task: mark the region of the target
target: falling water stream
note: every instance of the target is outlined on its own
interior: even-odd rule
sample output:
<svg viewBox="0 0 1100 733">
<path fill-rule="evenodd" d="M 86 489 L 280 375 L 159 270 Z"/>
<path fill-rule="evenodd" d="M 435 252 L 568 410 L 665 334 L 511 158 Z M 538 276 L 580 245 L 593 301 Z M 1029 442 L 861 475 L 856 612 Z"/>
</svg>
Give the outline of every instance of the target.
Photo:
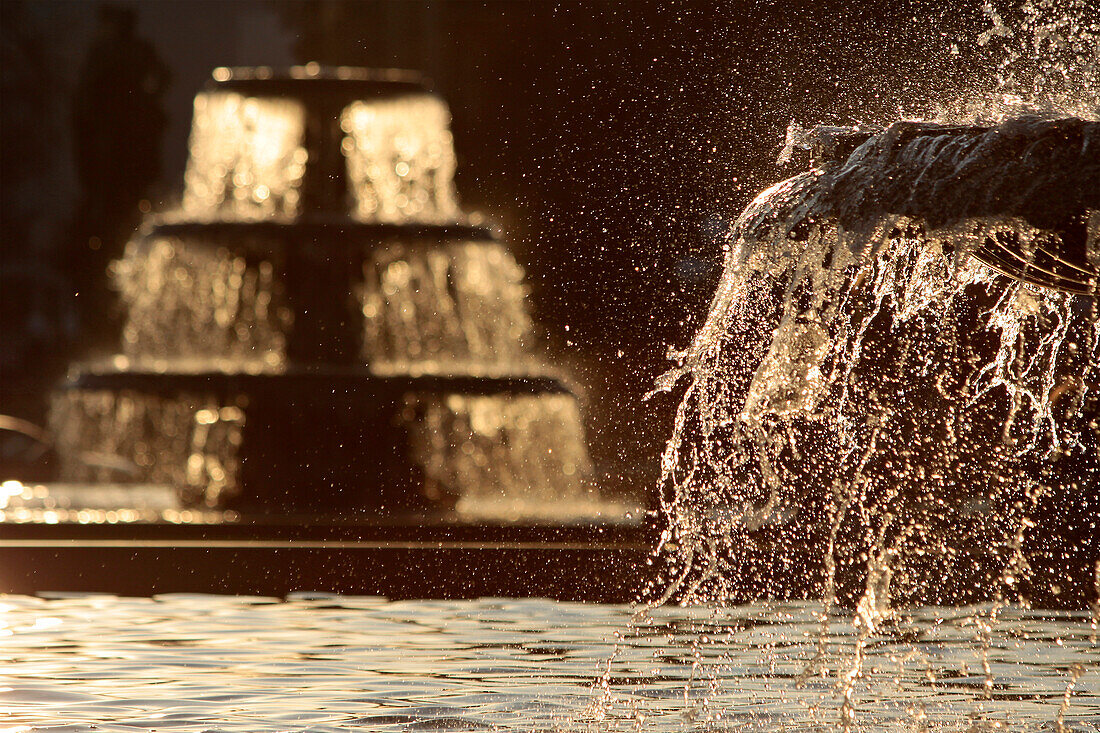
<svg viewBox="0 0 1100 733">
<path fill-rule="evenodd" d="M 1081 631 L 1095 646 L 1100 574 L 1095 517 L 1099 487 L 1100 306 L 1095 272 L 1100 260 L 1100 100 L 1097 21 L 1083 6 L 1057 7 L 1052 3 L 1024 3 L 1025 24 L 1012 30 L 988 7 L 992 28 L 979 40 L 1008 39 L 996 102 L 978 116 L 872 127 L 791 129 L 781 162 L 800 146 L 812 149 L 812 169 L 763 191 L 737 220 L 726 242 L 724 271 L 706 320 L 687 349 L 671 354 L 678 365 L 658 380 L 656 392 L 685 387 L 662 464 L 663 510 L 669 521 L 661 544 L 670 568 L 655 602 L 707 603 L 718 609 L 747 600 L 785 597 L 808 587 L 818 596 L 816 649 L 792 675 L 792 689 L 821 686 L 831 690 L 834 723 L 844 730 L 881 730 L 891 721 L 905 729 L 1017 729 L 1026 723 L 998 706 L 998 655 L 1006 614 L 1038 602 L 1059 604 L 1075 583 L 1077 604 L 1092 606 Z M 905 714 L 883 715 L 882 684 L 922 669 L 930 682 L 949 672 L 918 651 L 882 657 L 882 646 L 930 636 L 929 606 L 981 603 L 967 612 L 978 680 L 968 710 L 895 700 Z M 1026 268 L 1044 269 L 1049 250 L 1075 238 L 1093 272 L 1076 292 L 1043 288 L 1005 274 L 997 253 L 1014 249 Z M 1050 724 L 1061 732 L 1072 692 L 1095 666 L 1076 661 L 1064 670 L 1064 704 L 1050 707 Z M 730 719 L 704 696 L 687 710 L 718 726 Z M 699 665 L 700 681 L 716 698 L 728 693 L 724 677 Z M 1059 64 L 1034 61 L 1056 48 Z M 1025 85 L 1021 70 L 1042 80 Z M 837 625 L 851 630 L 838 644 Z"/>
</svg>

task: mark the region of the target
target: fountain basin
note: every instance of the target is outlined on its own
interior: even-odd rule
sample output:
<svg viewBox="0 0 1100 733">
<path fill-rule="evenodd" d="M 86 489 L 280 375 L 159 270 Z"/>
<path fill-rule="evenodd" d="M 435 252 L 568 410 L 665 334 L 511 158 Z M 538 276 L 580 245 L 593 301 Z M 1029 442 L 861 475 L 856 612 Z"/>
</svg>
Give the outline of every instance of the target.
<svg viewBox="0 0 1100 733">
<path fill-rule="evenodd" d="M 567 522 L 473 522 L 451 514 L 374 517 L 369 513 L 253 515 L 178 509 L 151 521 L 119 521 L 117 507 L 110 521 L 80 521 L 79 510 L 29 510 L 25 521 L 0 520 L 0 593 L 34 594 L 47 591 L 104 592 L 137 597 L 172 592 L 283 596 L 298 591 L 322 591 L 412 598 L 540 597 L 593 602 L 631 602 L 654 568 L 649 562 L 657 532 L 624 516 L 622 508 L 610 507 L 607 516 Z"/>
</svg>

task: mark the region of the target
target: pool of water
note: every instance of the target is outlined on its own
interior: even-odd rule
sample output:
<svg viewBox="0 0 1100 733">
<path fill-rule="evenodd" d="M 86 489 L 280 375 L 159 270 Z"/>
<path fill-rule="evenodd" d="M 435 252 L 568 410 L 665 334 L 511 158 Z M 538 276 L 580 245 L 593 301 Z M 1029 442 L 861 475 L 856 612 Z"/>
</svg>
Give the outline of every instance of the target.
<svg viewBox="0 0 1100 733">
<path fill-rule="evenodd" d="M 631 625 L 632 607 L 531 600 L 423 601 L 393 602 L 381 598 L 305 595 L 280 600 L 208 595 L 172 595 L 146 599 L 87 595 L 50 597 L 0 596 L 0 731 L 440 731 L 812 731 L 841 729 L 844 686 L 850 686 L 851 730 L 1100 730 L 1100 650 L 1088 614 L 1002 609 L 990 625 L 990 608 L 921 608 L 865 638 L 858 673 L 853 673 L 859 636 L 844 617 L 836 616 L 822 636 L 817 604 L 753 605 L 725 609 L 660 607 Z"/>
</svg>

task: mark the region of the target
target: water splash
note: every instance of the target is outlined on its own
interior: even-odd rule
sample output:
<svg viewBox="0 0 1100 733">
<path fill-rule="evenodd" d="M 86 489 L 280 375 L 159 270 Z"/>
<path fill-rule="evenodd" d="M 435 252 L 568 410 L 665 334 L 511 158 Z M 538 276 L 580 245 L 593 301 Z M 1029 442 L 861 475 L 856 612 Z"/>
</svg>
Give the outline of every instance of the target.
<svg viewBox="0 0 1100 733">
<path fill-rule="evenodd" d="M 993 3 L 986 0 L 983 10 L 990 26 L 977 36 L 976 43 L 987 51 L 995 64 L 991 81 L 995 84 L 993 94 L 971 95 L 969 105 L 959 105 L 971 119 L 1000 119 L 1026 112 L 1100 120 L 1100 17 L 1089 0 L 1025 0 L 1019 4 Z"/>
<path fill-rule="evenodd" d="M 1087 524 L 1100 474 L 1097 386 L 1100 375 L 1100 323 L 1096 274 L 1100 172 L 1095 163 L 1098 142 L 1097 19 L 1080 3 L 1027 3 L 1019 9 L 1027 21 L 1011 28 L 988 6 L 993 27 L 977 41 L 1002 58 L 992 94 L 942 110 L 939 124 L 907 122 L 881 127 L 790 129 L 782 160 L 800 146 L 811 150 L 813 169 L 762 192 L 735 223 L 725 245 L 725 269 L 704 324 L 686 350 L 671 353 L 677 365 L 657 380 L 655 392 L 685 389 L 662 461 L 663 509 L 669 521 L 660 548 L 669 561 L 668 581 L 655 602 L 727 604 L 808 593 L 821 597 L 817 648 L 797 676 L 800 686 L 829 682 L 839 704 L 837 723 L 846 731 L 860 728 L 860 701 L 871 685 L 866 650 L 905 633 L 911 604 L 992 602 L 969 616 L 981 683 L 965 728 L 997 725 L 989 701 L 998 677 L 991 655 L 1002 611 L 1036 593 L 1050 599 L 1075 579 L 1066 575 L 1067 546 L 1095 555 Z M 1023 271 L 1037 283 L 1061 263 L 1049 255 L 1075 247 L 1081 256 L 1071 293 L 1037 288 L 1001 273 Z M 1062 569 L 1051 589 L 1037 587 L 1031 562 L 1051 546 Z M 851 645 L 841 649 L 828 642 L 837 623 L 854 627 Z M 1005 251 L 1019 253 L 1023 264 L 1000 266 Z M 926 711 L 914 705 L 910 721 L 920 729 Z M 1070 691 L 1082 672 L 1073 670 L 1066 684 Z"/>
</svg>

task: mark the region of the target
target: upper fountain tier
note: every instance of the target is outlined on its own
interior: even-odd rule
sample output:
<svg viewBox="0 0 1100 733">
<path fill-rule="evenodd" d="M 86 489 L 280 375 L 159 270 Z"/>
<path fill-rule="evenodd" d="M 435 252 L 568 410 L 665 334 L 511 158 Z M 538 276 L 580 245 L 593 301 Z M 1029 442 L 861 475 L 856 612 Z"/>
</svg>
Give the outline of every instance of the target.
<svg viewBox="0 0 1100 733">
<path fill-rule="evenodd" d="M 380 224 L 461 224 L 464 220 L 452 181 L 456 165 L 447 104 L 426 88 L 421 77 L 413 72 L 320 66 L 313 63 L 280 71 L 265 67 L 216 69 L 206 91 L 197 94 L 181 215 L 188 220 L 232 222 L 266 220 L 292 222 L 339 219 Z"/>
</svg>

